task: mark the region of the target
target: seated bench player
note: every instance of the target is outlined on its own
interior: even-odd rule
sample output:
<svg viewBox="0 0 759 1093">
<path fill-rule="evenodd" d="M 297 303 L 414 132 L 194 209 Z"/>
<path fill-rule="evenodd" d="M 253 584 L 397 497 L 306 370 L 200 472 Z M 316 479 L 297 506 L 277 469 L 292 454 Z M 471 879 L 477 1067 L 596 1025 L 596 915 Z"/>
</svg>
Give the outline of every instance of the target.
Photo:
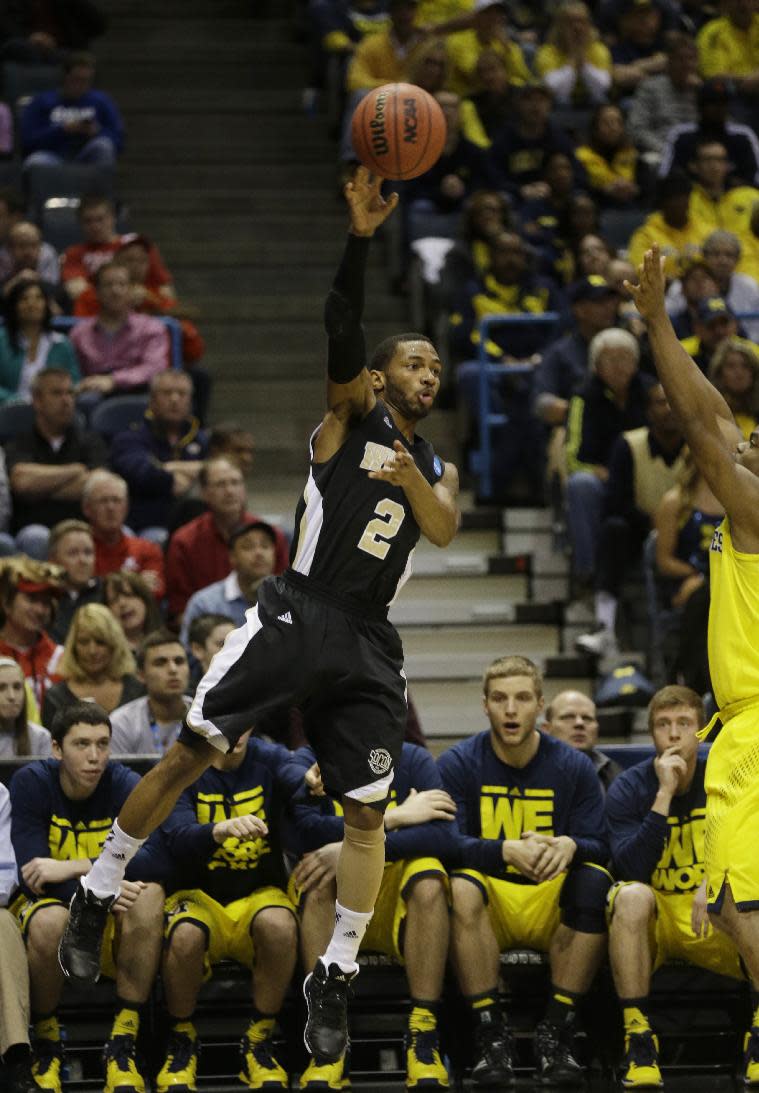
<svg viewBox="0 0 759 1093">
<path fill-rule="evenodd" d="M 250 1021 L 242 1040 L 239 1080 L 250 1089 L 287 1089 L 288 1075 L 272 1054 L 273 1029 L 296 965 L 298 932 L 295 910 L 287 895 L 278 815 L 293 792 L 287 777 L 291 756 L 286 749 L 246 733 L 226 754 L 220 754 L 205 773 L 185 791 L 160 831 L 160 845 L 174 866 L 173 893 L 166 902 L 166 934 L 162 979 L 171 1027 L 165 1060 L 156 1080 L 158 1093 L 196 1090 L 198 1041 L 193 1016 L 200 987 L 215 965 L 228 958 L 252 969 Z"/>
<path fill-rule="evenodd" d="M 474 1022 L 475 1058 L 472 1077 L 475 1087 L 512 1085 L 514 1040 L 498 1000 L 499 953 L 516 945 L 549 953 L 551 992 L 545 1018 L 537 1025 L 534 1041 L 537 1077 L 544 1083 L 582 1084 L 583 1068 L 573 1055 L 577 1000 L 588 991 L 606 947 L 605 900 L 612 879 L 601 865 L 609 856 L 603 835 L 603 793 L 591 760 L 569 745 L 535 728 L 543 707 L 542 678 L 535 664 L 519 655 L 494 660 L 484 674 L 484 708 L 491 727 L 447 750 L 438 760 L 443 785 L 456 803 L 456 825 L 459 832 L 458 864 L 451 874 L 453 912 L 451 942 L 454 970 Z"/>
<path fill-rule="evenodd" d="M 648 1020 L 647 1003 L 652 973 L 670 960 L 684 961 L 724 975 L 741 977 L 738 952 L 727 936 L 709 926 L 702 890 L 706 797 L 704 783 L 706 756 L 699 755 L 697 734 L 706 721 L 702 700 L 697 693 L 683 686 L 669 685 L 656 692 L 648 708 L 648 722 L 657 755 L 623 772 L 609 789 L 606 802 L 607 828 L 611 847 L 614 877 L 620 878 L 610 892 L 609 948 L 612 971 L 623 1012 L 625 1036 L 624 1086 L 628 1088 L 660 1086 L 662 1081 L 658 1060 L 658 1043 Z M 749 1084 L 759 1081 L 759 1058 L 748 1062 L 744 1081 Z"/>
<path fill-rule="evenodd" d="M 33 1074 L 38 1086 L 50 1093 L 62 1093 L 62 1043 L 57 1013 L 64 977 L 57 958 L 58 945 L 68 917 L 68 904 L 76 884 L 98 855 L 114 818 L 139 777 L 123 765 L 109 760 L 111 724 L 103 708 L 90 701 L 74 703 L 58 714 L 52 726 L 53 758 L 30 763 L 15 774 L 11 784 L 12 817 L 11 834 L 23 890 L 11 908 L 21 926 L 29 958 L 33 1047 Z M 164 895 L 160 885 L 129 879 L 125 881 L 109 915 L 101 956 L 101 973 L 116 980 L 116 1015 L 104 1052 L 106 1076 L 104 1093 L 145 1093 L 145 1081 L 137 1063 L 136 1044 L 141 1012 L 150 994 L 161 951 Z M 130 863 L 128 877 L 138 878 L 146 856 L 140 855 Z"/>
<path fill-rule="evenodd" d="M 385 869 L 373 916 L 360 949 L 384 953 L 405 965 L 411 1003 L 406 1040 L 406 1082 L 408 1089 L 449 1086 L 448 1075 L 439 1053 L 437 1019 L 449 944 L 449 882 L 441 860 L 451 856 L 454 845 L 454 802 L 444 790 L 433 758 L 425 748 L 404 742 L 385 817 Z M 306 746 L 295 752 L 292 763 L 308 771 L 313 790 L 297 794 L 293 809 L 294 837 L 301 857 L 291 877 L 291 892 L 298 905 L 301 923 L 301 951 L 303 967 L 311 967 L 329 939 L 334 925 L 337 862 L 343 837 L 343 816 L 339 803 L 324 794 L 313 751 Z M 301 1089 L 342 1089 L 348 1080 L 349 1062 L 345 1057 L 330 1065 L 313 1059 L 299 1081 Z"/>
</svg>

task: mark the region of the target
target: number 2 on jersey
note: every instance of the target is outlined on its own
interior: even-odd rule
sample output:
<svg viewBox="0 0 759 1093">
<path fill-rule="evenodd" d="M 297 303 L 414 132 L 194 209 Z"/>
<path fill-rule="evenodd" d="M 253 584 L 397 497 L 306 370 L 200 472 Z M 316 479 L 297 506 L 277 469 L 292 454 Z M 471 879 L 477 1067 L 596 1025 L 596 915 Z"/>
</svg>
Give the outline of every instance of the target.
<svg viewBox="0 0 759 1093">
<path fill-rule="evenodd" d="M 405 517 L 405 511 L 402 505 L 390 499 L 386 498 L 379 501 L 373 511 L 378 515 L 368 523 L 358 542 L 358 548 L 380 559 L 384 559 L 390 548 L 390 540 L 396 536 Z"/>
</svg>

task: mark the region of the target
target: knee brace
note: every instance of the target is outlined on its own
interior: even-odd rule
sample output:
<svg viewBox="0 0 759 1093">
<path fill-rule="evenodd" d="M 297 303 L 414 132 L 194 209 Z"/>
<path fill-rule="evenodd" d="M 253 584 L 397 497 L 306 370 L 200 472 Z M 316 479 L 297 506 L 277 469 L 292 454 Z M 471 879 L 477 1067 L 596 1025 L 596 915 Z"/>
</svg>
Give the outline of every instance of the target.
<svg viewBox="0 0 759 1093">
<path fill-rule="evenodd" d="M 613 881 L 608 871 L 601 866 L 589 862 L 570 869 L 562 889 L 559 902 L 562 923 L 568 927 L 579 932 L 595 934 L 605 933 L 607 929 L 605 911 L 607 895 Z"/>
</svg>

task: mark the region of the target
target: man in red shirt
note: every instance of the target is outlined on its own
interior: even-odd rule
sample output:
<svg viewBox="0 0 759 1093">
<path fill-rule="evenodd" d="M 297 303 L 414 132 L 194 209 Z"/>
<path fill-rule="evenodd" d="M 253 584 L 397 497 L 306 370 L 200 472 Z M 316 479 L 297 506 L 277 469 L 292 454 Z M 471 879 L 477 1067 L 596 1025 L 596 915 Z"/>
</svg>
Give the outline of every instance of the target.
<svg viewBox="0 0 759 1093">
<path fill-rule="evenodd" d="M 163 555 L 159 546 L 153 542 L 125 533 L 123 527 L 128 509 L 128 488 L 124 479 L 108 471 L 98 469 L 89 476 L 82 495 L 82 511 L 92 528 L 95 547 L 95 572 L 98 577 L 120 570 L 139 573 L 159 600 L 163 597 L 165 590 Z"/>
<path fill-rule="evenodd" d="M 209 510 L 178 529 L 171 537 L 166 562 L 169 614 L 177 619 L 182 614 L 189 598 L 194 592 L 226 577 L 231 571 L 228 544 L 230 534 L 242 524 L 260 518 L 246 510 L 246 494 L 244 478 L 238 466 L 222 456 L 206 462 L 199 475 L 202 498 Z M 289 545 L 282 530 L 275 528 L 276 540 L 275 573 L 281 573 L 287 566 L 289 555 Z"/>
<path fill-rule="evenodd" d="M 61 679 L 58 669 L 63 650 L 46 631 L 52 620 L 55 600 L 63 593 L 63 572 L 59 567 L 20 556 L 6 560 L 0 573 L 0 607 L 4 621 L 0 629 L 0 656 L 12 658 L 18 663 L 31 687 L 37 704 L 41 708 L 46 690 Z"/>
<path fill-rule="evenodd" d="M 70 247 L 64 252 L 61 277 L 67 291 L 74 301 L 92 283 L 94 275 L 102 264 L 111 260 L 129 236 L 119 234 L 116 230 L 116 215 L 114 205 L 108 197 L 100 195 L 87 195 L 82 198 L 79 210 L 79 216 L 84 242 Z M 156 246 L 151 243 L 149 275 L 150 283 L 158 293 L 173 298 L 174 294 L 171 275 L 166 268 Z"/>
</svg>

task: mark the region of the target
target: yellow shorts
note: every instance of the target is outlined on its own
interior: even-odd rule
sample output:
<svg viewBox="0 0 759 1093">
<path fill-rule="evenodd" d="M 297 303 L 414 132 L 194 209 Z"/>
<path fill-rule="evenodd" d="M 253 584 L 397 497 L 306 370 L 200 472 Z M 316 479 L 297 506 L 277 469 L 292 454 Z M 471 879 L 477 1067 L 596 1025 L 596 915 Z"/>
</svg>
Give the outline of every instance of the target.
<svg viewBox="0 0 759 1093">
<path fill-rule="evenodd" d="M 694 893 L 667 893 L 653 890 L 656 908 L 655 917 L 649 922 L 649 940 L 653 961 L 652 971 L 658 970 L 662 965 L 676 961 L 682 961 L 722 975 L 740 979 L 744 978 L 741 968 L 737 949 L 724 933 L 711 926 L 706 938 L 696 938 L 691 927 L 691 911 Z M 619 882 L 610 889 L 608 905 L 610 918 L 613 914 L 614 901 L 618 890 L 633 882 Z"/>
<path fill-rule="evenodd" d="M 447 873 L 439 860 L 434 858 L 409 859 L 386 864 L 380 889 L 372 918 L 359 950 L 385 954 L 403 965 L 402 949 L 403 945 L 402 931 L 407 912 L 406 900 L 412 884 L 424 876 L 440 876 L 449 894 L 449 885 Z M 300 909 L 301 894 L 291 875 L 288 893 Z"/>
<path fill-rule="evenodd" d="M 710 749 L 705 772 L 705 787 L 707 796 L 704 859 L 709 908 L 717 912 L 721 905 L 725 883 L 729 883 L 733 898 L 739 910 L 759 910 L 759 859 L 756 854 L 759 838 L 759 711 L 754 707 L 736 714 L 725 724 Z"/>
<path fill-rule="evenodd" d="M 191 922 L 198 926 L 206 935 L 206 949 L 204 961 L 204 974 L 207 979 L 211 975 L 211 967 L 226 959 L 233 960 L 249 968 L 253 966 L 254 949 L 250 930 L 254 919 L 260 911 L 273 907 L 281 907 L 296 915 L 295 908 L 283 890 L 274 886 L 267 886 L 255 891 L 248 896 L 225 905 L 218 902 L 201 890 L 194 889 L 175 892 L 165 903 L 166 918 L 165 937 L 168 942 L 174 930 L 183 922 Z"/>
<path fill-rule="evenodd" d="M 489 876 L 473 870 L 456 870 L 451 877 L 467 879 L 479 887 L 484 896 L 493 930 L 500 950 L 521 947 L 547 952 L 554 934 L 560 922 L 559 898 L 567 873 L 552 880 L 536 884 L 523 884 Z"/>
<path fill-rule="evenodd" d="M 26 943 L 30 922 L 34 915 L 43 908 L 53 906 L 68 907 L 67 903 L 57 899 L 51 898 L 32 899 L 22 894 L 17 897 L 8 909 L 16 917 Z M 112 979 L 116 979 L 116 953 L 118 937 L 117 928 L 117 919 L 113 914 L 109 914 L 107 920 L 101 951 L 101 960 L 100 969 L 103 976 Z"/>
</svg>

